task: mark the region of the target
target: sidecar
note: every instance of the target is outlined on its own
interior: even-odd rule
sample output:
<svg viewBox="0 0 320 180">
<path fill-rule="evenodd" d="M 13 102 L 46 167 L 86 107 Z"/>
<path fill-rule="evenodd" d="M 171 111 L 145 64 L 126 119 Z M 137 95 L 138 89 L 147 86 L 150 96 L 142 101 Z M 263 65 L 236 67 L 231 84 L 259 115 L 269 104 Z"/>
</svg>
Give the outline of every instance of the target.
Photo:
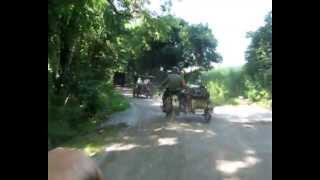
<svg viewBox="0 0 320 180">
<path fill-rule="evenodd" d="M 199 85 L 189 85 L 185 93 L 186 98 L 185 103 L 184 102 L 186 108 L 189 109 L 186 111 L 193 113 L 193 114 L 202 115 L 207 122 L 209 122 L 211 119 L 214 108 L 213 102 L 210 100 L 210 96 L 207 90 L 204 86 Z"/>
</svg>

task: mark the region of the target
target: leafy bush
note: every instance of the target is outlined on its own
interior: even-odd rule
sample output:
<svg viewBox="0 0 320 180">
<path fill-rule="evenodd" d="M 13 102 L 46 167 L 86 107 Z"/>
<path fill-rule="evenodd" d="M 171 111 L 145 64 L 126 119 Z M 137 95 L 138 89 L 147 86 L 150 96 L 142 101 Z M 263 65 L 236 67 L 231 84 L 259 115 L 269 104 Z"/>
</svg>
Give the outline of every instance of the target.
<svg viewBox="0 0 320 180">
<path fill-rule="evenodd" d="M 218 105 L 227 104 L 235 104 L 239 103 L 238 97 L 242 96 L 249 99 L 252 102 L 258 102 L 266 106 L 271 105 L 271 98 L 270 94 L 268 90 L 263 88 L 259 83 L 255 81 L 246 73 L 245 68 L 241 67 L 233 67 L 231 68 L 221 68 L 210 71 L 202 74 L 201 78 L 205 83 L 208 89 L 211 98 L 214 103 Z"/>
<path fill-rule="evenodd" d="M 107 115 L 115 112 L 124 110 L 129 107 L 128 101 L 121 95 L 115 92 L 110 85 L 102 85 L 96 89 L 85 87 L 87 89 L 81 94 L 82 98 L 76 98 L 71 96 L 67 99 L 65 99 L 60 96 L 49 94 L 48 113 L 48 142 L 48 149 L 49 146 L 53 147 L 58 145 L 77 136 L 86 134 L 91 132 L 96 129 L 98 123 L 105 120 Z"/>
<path fill-rule="evenodd" d="M 211 100 L 212 100 L 215 105 L 220 105 L 226 102 L 227 97 L 229 92 L 225 85 L 219 82 L 216 82 L 212 81 L 208 83 L 207 88 L 209 92 Z"/>
<path fill-rule="evenodd" d="M 268 91 L 264 89 L 258 84 L 251 81 L 247 79 L 245 81 L 245 89 L 244 93 L 245 97 L 249 98 L 251 101 L 256 102 L 263 100 L 270 99 L 270 97 Z"/>
</svg>

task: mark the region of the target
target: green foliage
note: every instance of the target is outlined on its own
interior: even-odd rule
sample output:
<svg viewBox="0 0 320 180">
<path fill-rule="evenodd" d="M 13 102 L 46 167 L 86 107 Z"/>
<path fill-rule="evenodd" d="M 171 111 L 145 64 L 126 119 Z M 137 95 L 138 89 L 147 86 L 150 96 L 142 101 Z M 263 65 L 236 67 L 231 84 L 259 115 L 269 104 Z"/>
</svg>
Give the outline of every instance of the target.
<svg viewBox="0 0 320 180">
<path fill-rule="evenodd" d="M 185 20 L 170 15 L 165 16 L 155 17 L 145 16 L 147 17 L 143 23 L 135 29 L 141 36 L 139 41 L 145 43 L 145 48 L 143 48 L 142 55 L 137 57 L 136 65 L 139 72 L 146 72 L 145 69 L 149 69 L 150 73 L 155 71 L 153 70 L 162 67 L 166 69 L 179 65 L 183 67 L 196 66 L 202 67 L 209 70 L 211 62 L 221 62 L 222 58 L 216 51 L 217 42 L 208 26 L 203 24 L 189 25 Z"/>
<path fill-rule="evenodd" d="M 210 96 L 210 97 L 212 101 L 215 105 L 220 105 L 224 104 L 227 100 L 227 97 L 229 92 L 226 86 L 223 83 L 211 81 L 207 84 L 207 88 L 209 92 Z"/>
<path fill-rule="evenodd" d="M 110 137 L 112 137 L 116 135 L 119 131 L 120 130 L 126 126 L 122 126 L 120 125 L 118 126 L 114 126 L 106 127 L 103 131 L 103 132 L 98 134 L 96 133 L 89 133 L 91 134 L 76 137 L 62 144 L 63 147 L 65 147 L 81 149 L 90 156 L 93 156 L 107 146 L 111 141 L 110 142 Z"/>
<path fill-rule="evenodd" d="M 116 92 L 112 92 L 112 93 L 108 95 L 108 97 L 105 96 L 104 98 L 106 98 L 106 107 L 109 107 L 106 109 L 106 113 L 109 114 L 113 113 L 114 112 L 122 111 L 128 108 L 130 105 L 129 103 L 123 96 Z"/>
<path fill-rule="evenodd" d="M 246 80 L 245 78 L 244 88 L 245 86 L 244 92 L 245 97 L 248 97 L 251 101 L 256 102 L 266 100 L 271 98 L 269 92 L 266 90 L 262 88 L 260 84 L 255 82 L 255 81 L 250 80 L 249 76 Z"/>
<path fill-rule="evenodd" d="M 202 78 L 203 81 L 206 82 L 212 81 L 221 83 L 222 84 L 229 89 L 229 93 L 228 96 L 233 97 L 239 96 L 239 95 L 241 88 L 240 83 L 242 75 L 242 71 L 241 67 L 236 67 L 234 68 L 222 68 L 214 70 L 212 70 L 206 73 L 203 73 Z"/>
<path fill-rule="evenodd" d="M 210 93 L 210 96 L 215 104 L 219 105 L 223 104 L 227 102 L 232 102 L 231 98 L 232 99 L 235 98 L 241 95 L 241 88 L 242 90 L 241 82 L 241 78 L 242 72 L 240 67 L 235 67 L 237 68 L 223 68 L 212 70 L 208 72 L 202 74 L 201 78 L 204 83 L 207 84 L 208 89 Z"/>
<path fill-rule="evenodd" d="M 192 25 L 188 27 L 187 31 L 188 37 L 188 41 L 185 46 L 184 49 L 185 47 L 184 57 L 186 62 L 185 63 L 189 65 L 196 66 L 205 67 L 203 68 L 208 69 L 211 67 L 210 64 L 212 62 L 220 62 L 222 61 L 222 57 L 216 52 L 217 42 L 208 26 L 203 24 L 199 24 L 197 25 Z"/>
<path fill-rule="evenodd" d="M 65 106 L 61 97 L 51 97 L 49 103 L 48 110 L 49 114 L 48 119 L 48 138 L 50 139 L 52 146 L 58 145 L 76 136 L 83 135 L 91 132 L 96 129 L 97 125 L 101 122 L 105 120 L 106 116 L 109 114 L 127 109 L 129 105 L 128 101 L 121 95 L 113 91 L 109 90 L 109 92 L 99 93 L 99 97 L 94 98 L 90 101 L 91 105 L 80 105 L 78 101 L 70 100 Z M 97 112 L 93 113 L 94 109 Z"/>
<path fill-rule="evenodd" d="M 239 101 L 236 99 L 240 96 L 247 98 L 252 102 L 257 102 L 265 106 L 271 105 L 272 97 L 272 12 L 270 12 L 265 19 L 266 24 L 255 32 L 248 33 L 248 37 L 251 38 L 251 43 L 247 50 L 246 55 L 247 63 L 241 68 L 224 68 L 210 71 L 202 75 L 202 78 L 207 85 L 213 100 L 218 104 L 230 103 L 232 100 Z"/>
<path fill-rule="evenodd" d="M 252 102 L 258 102 L 268 106 L 271 98 L 270 93 L 248 75 L 246 73 L 245 68 L 241 67 L 236 67 L 234 68 L 223 68 L 212 70 L 208 72 L 202 74 L 201 78 L 206 85 L 210 93 L 210 96 L 213 102 L 218 105 L 227 104 L 236 104 L 240 103 L 238 98 L 241 96 L 248 99 Z"/>
<path fill-rule="evenodd" d="M 140 1 L 122 0 L 111 1 L 97 0 L 70 0 L 66 1 L 58 0 L 48 0 L 48 107 L 49 114 L 48 121 L 48 138 L 54 146 L 74 136 L 89 132 L 95 128 L 97 121 L 103 119 L 104 114 L 109 114 L 127 108 L 129 105 L 123 97 L 114 93 L 111 83 L 114 72 L 122 69 L 126 66 L 128 57 L 133 53 L 128 50 L 133 44 L 126 45 L 126 38 L 133 36 L 127 30 L 125 26 L 135 15 L 142 14 L 141 6 L 144 2 Z"/>
<path fill-rule="evenodd" d="M 272 11 L 266 17 L 265 21 L 266 23 L 264 26 L 259 28 L 256 32 L 252 32 L 248 33 L 248 37 L 251 38 L 251 43 L 247 50 L 246 55 L 247 64 L 246 65 L 246 73 L 257 83 L 263 88 L 272 94 Z"/>
<path fill-rule="evenodd" d="M 143 72 L 152 71 L 162 66 L 168 68 L 181 62 L 186 66 L 196 65 L 206 67 L 212 62 L 216 62 L 220 60 L 215 50 L 217 42 L 214 38 L 210 29 L 205 25 L 190 25 L 182 19 L 169 15 L 171 4 L 170 0 L 163 1 L 162 16 L 156 16 L 144 8 L 145 0 L 48 0 L 48 109 L 49 113 L 48 138 L 52 146 L 56 145 L 75 136 L 87 133 L 93 130 L 98 122 L 104 119 L 105 115 L 128 108 L 129 104 L 122 96 L 114 92 L 111 82 L 115 72 L 122 71 L 132 72 L 136 70 Z"/>
</svg>

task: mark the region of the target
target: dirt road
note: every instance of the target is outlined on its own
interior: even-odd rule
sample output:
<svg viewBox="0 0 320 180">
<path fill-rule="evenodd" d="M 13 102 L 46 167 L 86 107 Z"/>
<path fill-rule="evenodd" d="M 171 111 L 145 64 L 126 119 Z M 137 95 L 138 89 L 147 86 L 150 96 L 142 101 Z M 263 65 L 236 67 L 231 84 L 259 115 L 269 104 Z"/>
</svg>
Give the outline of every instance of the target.
<svg viewBox="0 0 320 180">
<path fill-rule="evenodd" d="M 175 121 L 168 121 L 159 108 L 160 100 L 131 99 L 131 109 L 114 115 L 108 123 L 110 124 L 122 122 L 127 123 L 130 127 L 123 131 L 114 139 L 114 143 L 107 147 L 98 161 L 107 180 L 272 180 L 272 112 L 252 106 L 235 106 L 216 107 L 211 123 L 204 123 L 201 117 L 193 116 L 181 116 Z M 131 96 L 128 89 L 127 95 Z"/>
</svg>

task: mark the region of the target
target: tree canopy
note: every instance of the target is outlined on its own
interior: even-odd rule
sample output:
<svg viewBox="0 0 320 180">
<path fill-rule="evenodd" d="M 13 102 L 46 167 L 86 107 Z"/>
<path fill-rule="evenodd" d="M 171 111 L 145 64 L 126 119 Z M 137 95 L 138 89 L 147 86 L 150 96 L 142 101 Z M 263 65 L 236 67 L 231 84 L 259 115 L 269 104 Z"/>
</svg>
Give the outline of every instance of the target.
<svg viewBox="0 0 320 180">
<path fill-rule="evenodd" d="M 160 67 L 169 68 L 179 64 L 184 67 L 193 66 L 200 66 L 208 70 L 211 62 L 220 62 L 223 58 L 216 52 L 217 42 L 207 25 L 200 24 L 192 25 L 182 19 L 170 15 L 170 0 L 163 1 L 161 15 L 154 13 L 146 8 L 147 0 L 48 0 L 48 96 L 49 122 L 51 128 L 54 123 L 65 123 L 64 127 L 73 126 L 73 130 L 96 114 L 106 109 L 110 113 L 115 107 L 112 103 L 114 97 L 111 82 L 115 73 L 120 71 L 130 73 L 134 71 L 141 73 L 149 72 Z M 51 138 L 58 136 L 49 131 Z"/>
<path fill-rule="evenodd" d="M 251 38 L 251 43 L 248 48 L 246 52 L 246 59 L 247 61 L 246 66 L 246 70 L 250 77 L 255 81 L 263 88 L 268 89 L 268 92 L 272 93 L 272 11 L 265 17 L 265 25 L 259 28 L 257 31 L 248 33 L 248 38 Z"/>
<path fill-rule="evenodd" d="M 222 61 L 222 57 L 216 52 L 217 42 L 208 26 L 201 24 L 191 25 L 182 19 L 169 15 L 168 15 L 149 19 L 151 20 L 143 23 L 137 30 L 144 34 L 142 42 L 147 42 L 147 48 L 143 51 L 143 55 L 137 59 L 137 66 L 141 68 L 143 65 L 143 69 L 147 68 L 151 70 L 161 67 L 165 69 L 179 65 L 182 67 L 198 66 L 208 70 L 213 62 L 217 63 Z M 149 25 L 151 21 L 152 25 Z"/>
</svg>

